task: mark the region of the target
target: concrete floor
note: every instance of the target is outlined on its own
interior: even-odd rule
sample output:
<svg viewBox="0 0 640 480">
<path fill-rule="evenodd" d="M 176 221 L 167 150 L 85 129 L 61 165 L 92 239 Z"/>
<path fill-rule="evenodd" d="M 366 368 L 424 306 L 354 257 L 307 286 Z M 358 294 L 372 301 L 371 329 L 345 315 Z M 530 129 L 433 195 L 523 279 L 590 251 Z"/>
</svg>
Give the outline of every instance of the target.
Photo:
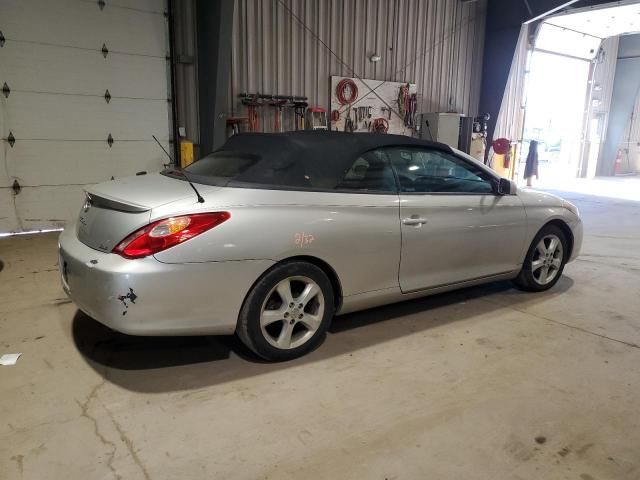
<svg viewBox="0 0 640 480">
<path fill-rule="evenodd" d="M 284 364 L 263 364 L 248 356 L 232 338 L 134 338 L 113 333 L 77 311 L 62 293 L 58 281 L 55 235 L 25 236 L 0 240 L 0 256 L 5 268 L 0 274 L 0 353 L 23 352 L 16 366 L 0 368 L 0 479 L 8 479 L 348 479 L 591 479 L 640 479 L 640 199 L 616 199 L 591 193 L 640 192 L 640 179 L 586 183 L 567 196 L 581 207 L 587 233 L 581 258 L 568 266 L 564 277 L 552 291 L 538 295 L 521 293 L 504 282 L 338 318 L 324 344 L 308 357 Z"/>
</svg>

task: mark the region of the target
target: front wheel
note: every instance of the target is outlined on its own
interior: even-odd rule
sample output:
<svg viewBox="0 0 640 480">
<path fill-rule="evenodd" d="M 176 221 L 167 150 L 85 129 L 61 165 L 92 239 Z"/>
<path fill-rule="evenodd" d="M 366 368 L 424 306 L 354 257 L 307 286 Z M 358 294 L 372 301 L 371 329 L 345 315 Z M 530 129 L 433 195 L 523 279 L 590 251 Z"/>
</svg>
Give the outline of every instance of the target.
<svg viewBox="0 0 640 480">
<path fill-rule="evenodd" d="M 334 295 L 331 283 L 323 271 L 315 265 L 304 262 L 287 262 L 276 266 L 262 277 L 254 286 L 246 298 L 240 314 L 237 329 L 237 334 L 244 344 L 260 357 L 272 361 L 283 361 L 301 356 L 315 348 L 322 340 L 334 313 Z"/>
<path fill-rule="evenodd" d="M 548 290 L 556 284 L 562 273 L 567 260 L 568 248 L 566 236 L 561 229 L 553 225 L 547 225 L 540 230 L 534 239 L 526 255 L 521 272 L 514 281 L 515 285 L 522 290 L 536 292 Z"/>
</svg>

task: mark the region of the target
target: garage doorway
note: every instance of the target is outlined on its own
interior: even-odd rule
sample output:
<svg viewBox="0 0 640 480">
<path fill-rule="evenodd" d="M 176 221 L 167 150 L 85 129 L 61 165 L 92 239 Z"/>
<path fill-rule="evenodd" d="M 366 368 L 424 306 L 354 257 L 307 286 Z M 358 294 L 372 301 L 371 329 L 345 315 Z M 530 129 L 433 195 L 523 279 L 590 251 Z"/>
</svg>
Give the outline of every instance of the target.
<svg viewBox="0 0 640 480">
<path fill-rule="evenodd" d="M 577 178 L 591 179 L 598 175 L 633 175 L 640 171 L 640 161 L 633 162 L 637 140 L 635 119 L 639 110 L 632 105 L 638 101 L 640 62 L 640 3 L 636 0 L 624 0 L 610 4 L 578 8 L 547 17 L 531 30 L 525 41 L 531 50 L 518 63 L 525 72 L 520 78 L 522 104 L 519 151 L 514 178 L 520 185 L 524 185 L 524 170 L 531 140 L 538 140 L 539 178 L 533 182 L 535 187 L 552 188 L 570 183 Z"/>
<path fill-rule="evenodd" d="M 531 140 L 538 141 L 539 175 L 539 183 L 542 184 L 577 177 L 581 155 L 584 115 L 589 83 L 590 64 L 588 60 L 536 49 L 531 54 L 522 151 L 522 160 L 526 160 Z M 524 164 L 519 174 L 524 175 Z"/>
</svg>

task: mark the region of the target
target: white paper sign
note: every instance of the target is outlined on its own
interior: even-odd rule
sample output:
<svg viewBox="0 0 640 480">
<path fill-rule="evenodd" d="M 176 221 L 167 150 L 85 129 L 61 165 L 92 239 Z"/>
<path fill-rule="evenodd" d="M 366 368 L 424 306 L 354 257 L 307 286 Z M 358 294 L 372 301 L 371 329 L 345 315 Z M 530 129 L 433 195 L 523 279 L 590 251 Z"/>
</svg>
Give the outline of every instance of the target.
<svg viewBox="0 0 640 480">
<path fill-rule="evenodd" d="M 18 359 L 22 354 L 23 353 L 13 353 L 11 354 L 5 354 L 1 356 L 0 357 L 0 365 L 6 366 L 10 366 L 15 365 Z"/>
</svg>

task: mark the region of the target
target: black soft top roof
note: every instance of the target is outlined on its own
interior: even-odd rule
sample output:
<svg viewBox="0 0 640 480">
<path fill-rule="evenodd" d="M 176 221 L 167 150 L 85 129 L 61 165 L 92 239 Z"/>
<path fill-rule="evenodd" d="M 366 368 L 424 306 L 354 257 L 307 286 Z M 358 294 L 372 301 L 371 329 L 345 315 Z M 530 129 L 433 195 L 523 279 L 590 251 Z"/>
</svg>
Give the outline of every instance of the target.
<svg viewBox="0 0 640 480">
<path fill-rule="evenodd" d="M 374 149 L 387 146 L 421 146 L 448 152 L 453 152 L 450 146 L 441 143 L 422 140 L 402 135 L 371 133 L 355 133 L 328 131 L 296 131 L 283 133 L 240 133 L 229 138 L 219 151 L 231 151 L 258 155 L 264 158 L 268 157 L 272 154 L 277 154 L 281 159 L 283 154 L 291 154 L 307 160 L 311 162 L 331 159 L 340 163 L 351 160 L 362 153 Z"/>
<path fill-rule="evenodd" d="M 237 186 L 284 186 L 291 188 L 332 190 L 337 188 L 357 158 L 371 150 L 388 146 L 421 146 L 448 152 L 452 151 L 449 146 L 439 143 L 424 141 L 405 136 L 369 133 L 350 133 L 319 131 L 301 131 L 275 134 L 255 133 L 245 133 L 232 136 L 220 149 L 185 168 L 195 181 L 214 185 Z M 376 163 L 376 156 L 372 156 L 368 161 Z"/>
</svg>

